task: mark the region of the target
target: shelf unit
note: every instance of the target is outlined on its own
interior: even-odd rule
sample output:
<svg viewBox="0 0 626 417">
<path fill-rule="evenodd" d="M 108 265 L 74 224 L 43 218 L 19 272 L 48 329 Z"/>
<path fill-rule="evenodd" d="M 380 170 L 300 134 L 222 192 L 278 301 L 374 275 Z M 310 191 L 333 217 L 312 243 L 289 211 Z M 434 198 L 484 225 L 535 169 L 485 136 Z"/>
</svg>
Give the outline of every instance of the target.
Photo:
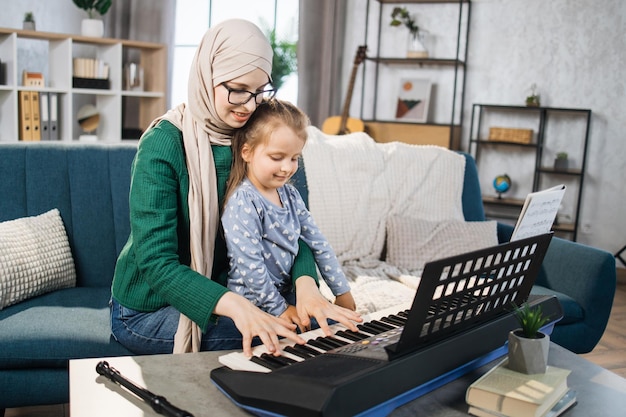
<svg viewBox="0 0 626 417">
<path fill-rule="evenodd" d="M 137 137 L 123 137 L 122 131 L 142 131 L 156 117 L 166 111 L 167 47 L 162 44 L 107 38 L 96 38 L 67 34 L 0 28 L 0 60 L 3 66 L 4 77 L 0 86 L 0 142 L 18 141 L 18 91 L 36 91 L 42 93 L 54 93 L 58 95 L 59 115 L 59 139 L 66 141 L 77 140 L 82 132 L 76 120 L 78 110 L 85 104 L 94 104 L 100 115 L 100 122 L 96 134 L 100 142 L 117 142 L 123 139 L 137 139 Z M 74 57 L 83 57 L 101 59 L 109 65 L 110 89 L 72 88 L 72 65 Z M 142 91 L 123 90 L 123 68 L 130 60 L 141 65 L 144 72 L 144 87 Z M 45 87 L 23 87 L 22 82 L 22 70 L 44 73 Z"/>
<path fill-rule="evenodd" d="M 471 0 L 377 0 L 379 4 L 377 26 L 376 45 L 367 49 L 374 51 L 374 55 L 366 57 L 363 69 L 363 80 L 373 73 L 373 83 L 363 83 L 361 95 L 361 117 L 364 121 L 368 133 L 378 141 L 397 140 L 414 144 L 432 144 L 454 149 L 460 149 L 465 85 L 465 78 L 471 8 Z M 429 50 L 429 58 L 410 58 L 390 56 L 383 45 L 383 37 L 389 34 L 389 30 L 400 30 L 389 25 L 392 8 L 402 4 L 406 6 L 412 14 L 427 10 L 435 17 L 437 12 L 431 8 L 449 4 L 448 13 L 453 8 L 458 17 L 452 17 L 447 21 L 448 25 L 437 33 L 436 37 L 447 37 L 448 48 Z M 381 106 L 381 94 L 393 94 L 390 86 L 396 86 L 401 78 L 398 74 L 406 71 L 410 67 L 410 74 L 418 78 L 434 78 L 430 99 L 431 114 L 434 107 L 433 103 L 438 103 L 436 114 L 430 115 L 426 123 L 399 121 L 385 108 L 390 106 L 389 100 Z M 366 22 L 366 37 L 372 21 L 377 17 L 370 17 L 370 0 L 367 4 L 368 11 Z M 371 118 L 364 117 L 366 109 L 371 104 Z M 437 24 L 439 19 L 433 18 L 433 27 Z M 374 85 L 373 90 L 365 85 Z"/>
<path fill-rule="evenodd" d="M 592 111 L 588 109 L 482 104 L 473 104 L 472 115 L 470 130 L 470 152 L 475 159 L 478 167 L 483 193 L 487 190 L 492 189 L 487 181 L 491 181 L 497 175 L 506 173 L 510 176 L 517 189 L 517 196 L 502 198 L 494 195 L 484 194 L 483 199 L 487 215 L 492 218 L 516 220 L 522 207 L 527 193 L 544 189 L 562 183 L 568 186 L 563 204 L 569 207 L 562 207 L 552 230 L 576 242 L 579 229 L 581 205 L 587 160 L 588 143 Z M 533 137 L 529 143 L 488 139 L 489 127 L 508 125 L 514 128 L 533 128 Z M 554 167 L 554 156 L 560 152 L 567 152 L 570 158 L 568 169 L 558 169 Z"/>
</svg>

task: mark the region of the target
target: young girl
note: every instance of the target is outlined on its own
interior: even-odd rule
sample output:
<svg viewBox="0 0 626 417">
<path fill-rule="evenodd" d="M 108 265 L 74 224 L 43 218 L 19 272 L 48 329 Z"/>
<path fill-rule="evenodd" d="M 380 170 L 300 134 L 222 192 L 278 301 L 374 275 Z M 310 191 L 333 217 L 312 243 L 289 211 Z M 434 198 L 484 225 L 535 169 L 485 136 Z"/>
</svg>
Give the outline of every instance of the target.
<svg viewBox="0 0 626 417">
<path fill-rule="evenodd" d="M 354 310 L 356 306 L 347 280 L 331 247 L 315 224 L 300 195 L 295 187 L 287 183 L 298 168 L 298 161 L 305 143 L 308 117 L 292 104 L 278 100 L 270 100 L 258 107 L 244 128 L 235 133 L 233 140 L 233 163 L 227 189 L 222 223 L 227 245 L 230 270 L 228 288 L 245 297 L 265 311 L 273 315 L 284 318 L 298 325 L 303 330 L 295 310 L 295 298 L 292 285 L 291 272 L 293 261 L 298 252 L 298 240 L 301 239 L 310 247 L 322 276 L 335 296 L 337 305 Z"/>
</svg>

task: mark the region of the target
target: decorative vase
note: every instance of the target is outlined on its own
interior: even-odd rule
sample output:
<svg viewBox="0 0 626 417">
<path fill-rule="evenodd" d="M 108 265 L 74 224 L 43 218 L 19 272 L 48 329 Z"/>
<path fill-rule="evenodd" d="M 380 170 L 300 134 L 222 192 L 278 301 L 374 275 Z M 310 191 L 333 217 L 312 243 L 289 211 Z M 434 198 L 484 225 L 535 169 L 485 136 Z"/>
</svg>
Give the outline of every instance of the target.
<svg viewBox="0 0 626 417">
<path fill-rule="evenodd" d="M 414 32 L 409 32 L 408 42 L 407 49 L 407 58 L 428 58 L 429 54 L 428 51 L 424 45 L 424 39 L 425 37 L 423 31 L 418 31 Z"/>
<path fill-rule="evenodd" d="M 30 30 L 35 31 L 36 29 L 36 23 L 33 21 L 24 21 L 23 24 L 23 29 L 26 30 Z"/>
<path fill-rule="evenodd" d="M 526 374 L 536 374 L 545 373 L 547 365 L 550 339 L 548 335 L 540 332 L 537 333 L 537 338 L 532 339 L 524 336 L 521 329 L 517 329 L 510 332 L 508 336 L 508 368 L 514 371 Z"/>
<path fill-rule="evenodd" d="M 99 19 L 83 19 L 81 26 L 81 35 L 89 37 L 103 37 L 104 32 L 103 21 Z"/>
</svg>

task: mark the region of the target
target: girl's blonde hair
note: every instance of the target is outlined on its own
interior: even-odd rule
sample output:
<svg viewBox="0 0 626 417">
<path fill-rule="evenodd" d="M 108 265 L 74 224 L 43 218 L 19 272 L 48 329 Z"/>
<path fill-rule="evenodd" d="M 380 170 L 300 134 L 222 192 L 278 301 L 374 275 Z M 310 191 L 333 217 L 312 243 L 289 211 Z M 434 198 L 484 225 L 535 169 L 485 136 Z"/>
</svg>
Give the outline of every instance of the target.
<svg viewBox="0 0 626 417">
<path fill-rule="evenodd" d="M 271 99 L 259 105 L 244 127 L 237 130 L 232 138 L 232 153 L 233 153 L 231 170 L 227 185 L 224 201 L 225 205 L 235 189 L 247 175 L 247 164 L 242 157 L 242 149 L 246 143 L 252 152 L 260 144 L 267 143 L 273 131 L 282 126 L 286 126 L 294 131 L 298 138 L 306 142 L 307 136 L 306 128 L 309 124 L 309 117 L 291 102 L 275 99 Z"/>
</svg>

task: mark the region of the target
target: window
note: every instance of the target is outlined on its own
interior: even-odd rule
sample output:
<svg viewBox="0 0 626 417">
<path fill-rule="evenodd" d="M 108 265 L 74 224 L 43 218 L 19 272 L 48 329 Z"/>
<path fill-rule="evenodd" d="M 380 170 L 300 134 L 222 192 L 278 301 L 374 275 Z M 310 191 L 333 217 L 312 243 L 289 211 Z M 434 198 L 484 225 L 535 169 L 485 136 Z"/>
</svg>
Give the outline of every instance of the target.
<svg viewBox="0 0 626 417">
<path fill-rule="evenodd" d="M 176 11 L 175 36 L 173 56 L 173 73 L 171 99 L 170 108 L 187 101 L 187 83 L 189 70 L 197 45 L 208 28 L 213 24 L 232 18 L 242 18 L 257 24 L 265 34 L 274 29 L 279 40 L 286 40 L 292 42 L 297 42 L 298 32 L 298 1 L 288 0 L 177 0 Z M 279 98 L 297 103 L 297 73 L 293 73 L 287 78 L 277 94 Z"/>
</svg>

